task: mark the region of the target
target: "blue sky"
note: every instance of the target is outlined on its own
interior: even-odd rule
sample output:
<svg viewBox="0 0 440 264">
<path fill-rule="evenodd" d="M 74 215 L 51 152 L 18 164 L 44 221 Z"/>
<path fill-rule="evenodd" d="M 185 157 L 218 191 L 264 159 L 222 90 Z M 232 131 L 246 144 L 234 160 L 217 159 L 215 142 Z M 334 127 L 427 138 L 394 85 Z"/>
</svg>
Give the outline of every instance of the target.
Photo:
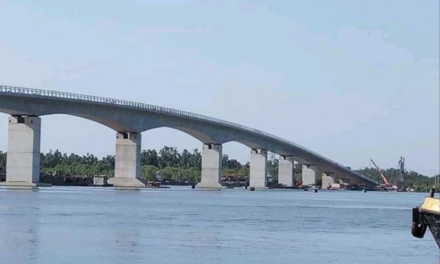
<svg viewBox="0 0 440 264">
<path fill-rule="evenodd" d="M 369 159 L 373 158 L 380 167 L 396 167 L 400 156 L 405 156 L 408 169 L 431 175 L 439 173 L 439 0 L 305 1 L 280 0 L 276 1 L 248 0 L 214 1 L 164 0 L 110 1 L 0 0 L 0 84 L 82 93 L 137 101 L 171 107 L 203 114 L 250 126 L 288 139 L 353 168 L 371 166 Z M 98 155 L 114 154 L 115 133 L 106 127 L 75 117 L 56 115 L 43 118 L 42 150 L 59 149 L 64 152 L 91 153 Z M 164 128 L 143 132 L 143 148 L 161 148 L 164 144 L 189 149 L 200 148 L 202 144 L 184 133 Z M 224 153 L 243 162 L 249 160 L 249 149 L 237 142 L 224 145 Z M 7 143 L 7 116 L 0 113 L 0 149 L 5 150 Z"/>
</svg>

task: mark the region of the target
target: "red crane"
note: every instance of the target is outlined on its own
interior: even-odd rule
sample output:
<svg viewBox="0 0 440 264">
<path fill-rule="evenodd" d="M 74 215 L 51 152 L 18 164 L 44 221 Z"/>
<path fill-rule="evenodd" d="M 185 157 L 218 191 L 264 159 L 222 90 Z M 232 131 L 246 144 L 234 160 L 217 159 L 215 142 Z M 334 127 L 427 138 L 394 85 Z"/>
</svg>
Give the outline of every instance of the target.
<svg viewBox="0 0 440 264">
<path fill-rule="evenodd" d="M 391 187 L 391 186 L 384 175 L 382 173 L 380 169 L 373 160 L 372 158 L 371 160 L 373 164 L 376 168 L 381 176 L 384 182 L 385 187 Z"/>
</svg>

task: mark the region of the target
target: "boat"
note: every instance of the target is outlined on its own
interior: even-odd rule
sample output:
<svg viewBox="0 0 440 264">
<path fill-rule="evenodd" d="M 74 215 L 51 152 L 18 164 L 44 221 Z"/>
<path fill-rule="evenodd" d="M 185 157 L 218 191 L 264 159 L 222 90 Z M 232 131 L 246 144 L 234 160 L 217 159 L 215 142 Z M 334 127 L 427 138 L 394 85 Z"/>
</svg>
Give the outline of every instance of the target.
<svg viewBox="0 0 440 264">
<path fill-rule="evenodd" d="M 432 234 L 440 250 L 440 198 L 435 198 L 435 188 L 430 189 L 430 195 L 426 197 L 421 205 L 417 206 L 412 209 L 412 223 L 411 232 L 414 237 L 419 238 L 423 238 L 428 228 Z"/>
<path fill-rule="evenodd" d="M 145 186 L 148 188 L 163 188 L 167 189 L 171 187 L 168 186 L 165 186 L 161 185 L 161 183 L 157 181 L 148 181 L 147 185 Z"/>
</svg>

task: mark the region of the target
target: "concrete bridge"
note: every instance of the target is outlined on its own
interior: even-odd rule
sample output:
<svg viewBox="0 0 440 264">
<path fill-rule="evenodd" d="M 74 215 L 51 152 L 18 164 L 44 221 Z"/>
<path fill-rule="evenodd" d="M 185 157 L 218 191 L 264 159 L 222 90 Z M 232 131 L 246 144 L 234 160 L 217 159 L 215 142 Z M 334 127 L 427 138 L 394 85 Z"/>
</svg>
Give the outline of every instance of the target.
<svg viewBox="0 0 440 264">
<path fill-rule="evenodd" d="M 240 142 L 250 148 L 250 187 L 265 188 L 267 172 L 266 165 L 268 152 L 280 154 L 279 167 L 279 183 L 289 187 L 293 185 L 294 160 L 303 164 L 303 184 L 315 184 L 318 173 L 322 173 L 324 182 L 331 182 L 333 177 L 351 182 L 373 186 L 375 182 L 323 156 L 289 141 L 264 132 L 237 124 L 201 115 L 173 109 L 141 103 L 84 95 L 52 91 L 6 86 L 0 86 L 0 112 L 9 114 L 8 135 L 7 177 L 6 185 L 24 185 L 35 186 L 39 184 L 40 166 L 40 146 L 41 116 L 56 114 L 72 115 L 95 121 L 116 131 L 116 160 L 114 185 L 118 187 L 140 187 L 145 186 L 140 174 L 141 132 L 160 127 L 168 127 L 182 131 L 198 139 L 203 143 L 202 154 L 202 180 L 197 186 L 201 188 L 221 188 L 220 181 L 222 174 L 222 144 L 233 141 Z"/>
</svg>

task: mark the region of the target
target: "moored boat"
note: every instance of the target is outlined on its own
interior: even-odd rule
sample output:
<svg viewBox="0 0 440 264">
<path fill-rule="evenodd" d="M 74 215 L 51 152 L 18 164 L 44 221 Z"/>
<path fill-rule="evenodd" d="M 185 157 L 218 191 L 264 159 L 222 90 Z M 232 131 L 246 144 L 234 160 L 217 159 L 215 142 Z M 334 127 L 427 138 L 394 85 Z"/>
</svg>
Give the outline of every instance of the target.
<svg viewBox="0 0 440 264">
<path fill-rule="evenodd" d="M 414 237 L 419 238 L 423 238 L 428 227 L 433 236 L 440 250 L 440 199 L 435 197 L 435 188 L 431 188 L 430 195 L 426 197 L 421 205 L 413 208 L 412 213 L 412 225 L 411 232 Z"/>
</svg>

